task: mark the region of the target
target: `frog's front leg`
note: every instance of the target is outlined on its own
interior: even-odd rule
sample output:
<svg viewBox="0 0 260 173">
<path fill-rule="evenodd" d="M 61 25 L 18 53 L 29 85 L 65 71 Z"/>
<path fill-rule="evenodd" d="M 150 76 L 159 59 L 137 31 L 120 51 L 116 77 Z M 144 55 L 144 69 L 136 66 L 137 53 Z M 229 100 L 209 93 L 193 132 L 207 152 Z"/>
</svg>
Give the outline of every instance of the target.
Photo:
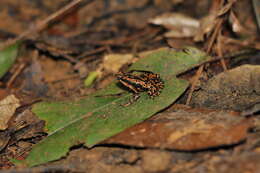
<svg viewBox="0 0 260 173">
<path fill-rule="evenodd" d="M 132 97 L 131 97 L 127 103 L 123 104 L 120 105 L 126 107 L 132 104 L 137 101 L 140 97 L 140 94 L 138 93 L 134 93 Z"/>
</svg>

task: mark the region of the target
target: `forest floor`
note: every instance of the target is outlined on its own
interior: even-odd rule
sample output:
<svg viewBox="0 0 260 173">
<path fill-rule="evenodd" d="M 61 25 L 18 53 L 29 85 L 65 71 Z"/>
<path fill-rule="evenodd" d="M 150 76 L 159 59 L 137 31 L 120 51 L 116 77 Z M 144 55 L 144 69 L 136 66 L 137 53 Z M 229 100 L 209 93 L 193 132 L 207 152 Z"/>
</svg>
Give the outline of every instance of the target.
<svg viewBox="0 0 260 173">
<path fill-rule="evenodd" d="M 0 70 L 0 145 L 0 167 L 2 172 L 80 172 L 97 173 L 101 172 L 126 173 L 152 172 L 187 173 L 230 173 L 259 172 L 260 168 L 260 112 L 260 42 L 259 38 L 260 18 L 260 3 L 256 0 L 218 0 L 214 1 L 206 0 L 167 0 L 46 0 L 42 1 L 18 0 L 0 0 L 0 50 L 4 51 L 15 43 L 20 41 L 18 57 L 2 75 Z M 43 102 L 58 102 L 78 100 L 105 88 L 116 79 L 117 74 L 121 71 L 126 72 L 131 65 L 143 58 L 143 54 L 163 49 L 185 52 L 187 46 L 197 48 L 212 58 L 177 75 L 178 78 L 189 80 L 189 87 L 168 105 L 145 118 L 117 134 L 90 147 L 80 139 L 68 147 L 69 151 L 55 159 L 31 168 L 25 164 L 15 164 L 15 160 L 25 161 L 34 147 L 50 136 L 48 123 L 36 115 L 34 105 Z M 130 78 L 126 74 L 118 80 L 127 79 L 127 87 L 126 92 L 150 90 L 146 88 L 141 90 L 139 84 L 145 87 L 143 76 L 132 74 Z M 48 157 L 46 153 L 38 153 L 43 157 Z M 136 111 L 136 116 L 143 113 Z"/>
</svg>

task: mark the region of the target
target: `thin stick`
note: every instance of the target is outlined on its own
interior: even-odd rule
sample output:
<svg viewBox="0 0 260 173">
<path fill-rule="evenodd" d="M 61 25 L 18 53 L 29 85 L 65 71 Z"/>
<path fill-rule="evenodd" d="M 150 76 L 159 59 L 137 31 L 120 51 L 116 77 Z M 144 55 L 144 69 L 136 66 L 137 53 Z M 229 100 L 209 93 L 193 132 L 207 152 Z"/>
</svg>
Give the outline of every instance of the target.
<svg viewBox="0 0 260 173">
<path fill-rule="evenodd" d="M 194 66 L 190 68 L 189 68 L 186 70 L 178 73 L 177 76 L 185 73 L 191 70 L 206 64 L 215 62 L 221 60 L 233 58 L 237 56 L 244 55 L 244 54 L 248 54 L 256 52 L 258 50 L 242 50 L 244 51 L 240 51 L 234 54 L 231 54 L 226 56 L 220 57 L 215 57 L 214 59 L 214 57 L 208 60 Z"/>
<path fill-rule="evenodd" d="M 202 64 L 197 71 L 196 74 L 193 78 L 189 93 L 188 94 L 187 100 L 186 101 L 186 105 L 189 105 L 192 97 L 192 95 L 195 89 L 196 85 L 197 81 L 198 83 L 199 78 L 201 75 L 203 71 L 204 65 L 205 64 Z M 209 53 L 210 52 L 212 48 L 214 43 L 215 43 L 217 35 L 218 35 L 220 29 L 223 22 L 222 23 L 223 19 L 221 18 L 219 18 L 214 31 L 209 41 L 208 47 L 207 49 L 207 53 Z"/>
<path fill-rule="evenodd" d="M 196 72 L 195 76 L 193 77 L 191 86 L 190 91 L 187 98 L 186 103 L 186 105 L 189 105 L 190 101 L 191 101 L 192 95 L 195 89 L 196 84 L 199 79 L 199 78 L 201 75 L 203 71 L 204 65 L 205 64 L 201 65 L 197 71 Z"/>
<path fill-rule="evenodd" d="M 241 51 L 237 53 L 221 57 L 212 58 L 212 59 L 205 61 L 190 68 L 182 72 L 179 72 L 177 75 L 177 76 L 185 73 L 189 71 L 198 67 L 199 67 L 193 80 L 192 83 L 195 81 L 198 81 L 199 78 L 201 73 L 202 73 L 203 69 L 205 64 L 212 63 L 220 60 L 221 61 L 225 60 L 223 59 L 228 59 L 236 57 L 234 56 L 244 55 L 242 54 L 247 54 L 252 53 L 257 51 L 255 50 L 244 50 L 246 51 Z M 186 101 L 186 105 L 188 103 L 190 103 L 191 99 L 192 93 L 190 92 Z M 195 84 L 193 90 L 193 92 L 195 88 Z"/>
<path fill-rule="evenodd" d="M 0 50 L 2 50 L 7 47 L 15 43 L 24 39 L 30 35 L 34 34 L 41 31 L 47 27 L 50 22 L 55 20 L 59 17 L 65 13 L 69 10 L 77 5 L 83 1 L 81 0 L 75 0 L 73 1 L 54 13 L 50 15 L 46 18 L 43 20 L 39 22 L 34 25 L 32 25 L 25 31 L 15 38 L 13 39 L 8 40 L 0 45 Z"/>
<path fill-rule="evenodd" d="M 222 44 L 221 36 L 222 32 L 222 28 L 220 28 L 218 34 L 217 40 L 215 41 L 217 41 L 216 45 L 218 56 L 222 57 L 223 55 L 221 46 Z M 224 71 L 228 70 L 227 69 L 226 63 L 225 63 L 224 59 L 221 59 L 220 61 Z"/>
<path fill-rule="evenodd" d="M 20 65 L 19 66 L 15 72 L 7 83 L 7 88 L 9 88 L 13 83 L 17 77 L 23 70 L 25 67 L 25 63 L 24 63 Z"/>
</svg>

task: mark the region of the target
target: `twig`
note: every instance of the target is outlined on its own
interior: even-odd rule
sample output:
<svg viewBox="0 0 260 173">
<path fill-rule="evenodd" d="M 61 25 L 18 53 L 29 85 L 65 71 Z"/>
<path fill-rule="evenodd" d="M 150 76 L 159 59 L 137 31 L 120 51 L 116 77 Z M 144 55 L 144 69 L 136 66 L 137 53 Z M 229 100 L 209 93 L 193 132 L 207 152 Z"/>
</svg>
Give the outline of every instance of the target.
<svg viewBox="0 0 260 173">
<path fill-rule="evenodd" d="M 79 75 L 77 74 L 73 74 L 71 75 L 67 75 L 69 76 L 62 77 L 58 79 L 52 80 L 47 80 L 44 82 L 51 83 L 55 83 L 62 82 L 68 80 L 79 79 Z"/>
<path fill-rule="evenodd" d="M 193 77 L 191 86 L 190 91 L 189 93 L 186 101 L 186 105 L 189 105 L 190 101 L 191 101 L 192 95 L 195 89 L 197 81 L 198 81 L 200 76 L 201 76 L 201 75 L 203 71 L 204 65 L 205 64 L 201 65 L 197 71 L 195 76 Z"/>
<path fill-rule="evenodd" d="M 8 40 L 0 45 L 0 50 L 2 50 L 7 47 L 19 41 L 21 41 L 33 34 L 34 34 L 41 31 L 47 27 L 49 23 L 55 20 L 62 15 L 64 15 L 67 11 L 76 6 L 84 0 L 75 0 L 73 1 L 54 13 L 50 15 L 46 18 L 43 20 L 39 22 L 34 25 L 32 25 L 25 31 L 15 38 L 13 39 Z"/>
<path fill-rule="evenodd" d="M 221 57 L 214 57 L 211 59 L 203 62 L 192 67 L 187 69 L 184 71 L 178 73 L 177 76 L 185 73 L 191 70 L 204 65 L 206 64 L 215 62 L 221 60 L 233 58 L 237 56 L 241 56 L 241 55 L 253 53 L 257 51 L 258 50 L 252 50 L 248 49 L 250 50 L 244 50 L 228 55 Z"/>
<path fill-rule="evenodd" d="M 220 28 L 218 35 L 216 49 L 217 47 L 217 52 L 218 54 L 217 55 L 221 57 L 223 57 L 222 46 L 221 48 L 222 42 L 222 38 L 221 40 L 222 36 L 221 38 L 222 28 Z M 227 67 L 225 62 L 224 59 L 221 59 L 220 61 L 222 66 L 225 72 L 227 69 Z"/>
<path fill-rule="evenodd" d="M 195 76 L 193 77 L 192 82 L 189 93 L 188 92 L 188 96 L 186 101 L 186 105 L 189 105 L 192 97 L 192 95 L 195 89 L 197 83 L 203 71 L 204 65 L 205 64 L 201 65 L 197 71 Z M 220 28 L 222 23 L 222 20 L 220 19 L 218 19 L 218 21 L 216 25 L 216 27 L 209 41 L 209 43 L 207 48 L 207 52 L 208 54 L 211 50 L 213 46 L 213 44 L 215 41 Z"/>
<path fill-rule="evenodd" d="M 25 66 L 25 63 L 24 63 L 20 65 L 19 65 L 17 69 L 10 79 L 7 83 L 7 88 L 8 88 L 12 85 L 14 81 L 17 77 L 23 70 Z"/>
<path fill-rule="evenodd" d="M 224 20 L 223 17 L 215 19 L 217 20 L 217 22 L 215 28 L 211 37 L 210 37 L 207 49 L 206 53 L 207 52 L 208 54 L 212 49 L 214 43 L 215 43 L 217 35 L 222 31 L 220 31 Z M 186 101 L 186 105 L 189 105 L 192 97 L 192 95 L 195 89 L 196 85 L 197 81 L 198 83 L 199 78 L 201 75 L 203 71 L 204 65 L 205 64 L 201 65 L 197 71 L 195 76 L 193 78 L 189 93 L 188 94 L 187 100 Z M 220 0 L 220 2 L 219 6 L 223 8 L 224 4 L 224 0 Z M 231 7 L 232 6 L 228 7 L 231 8 Z M 222 59 L 221 61 L 223 61 Z"/>
<path fill-rule="evenodd" d="M 102 47 L 100 47 L 95 49 L 91 51 L 88 51 L 83 53 L 77 57 L 75 58 L 78 59 L 82 59 L 88 56 L 98 53 L 102 52 L 106 50 L 106 47 L 104 46 Z"/>
<path fill-rule="evenodd" d="M 219 61 L 224 61 L 222 60 L 232 58 L 239 55 L 244 54 L 255 52 L 255 50 L 247 50 L 245 51 L 244 51 L 233 54 L 226 56 L 213 58 L 209 60 L 203 62 L 188 69 L 184 71 L 177 74 L 177 76 L 187 72 L 195 68 L 199 67 L 199 69 L 198 69 L 194 78 L 192 82 L 193 84 L 198 81 L 200 76 L 203 71 L 204 65 L 210 63 L 215 62 L 221 60 Z M 195 88 L 195 85 L 192 85 L 191 88 L 191 90 L 186 101 L 186 105 L 190 103 L 193 92 Z"/>
</svg>

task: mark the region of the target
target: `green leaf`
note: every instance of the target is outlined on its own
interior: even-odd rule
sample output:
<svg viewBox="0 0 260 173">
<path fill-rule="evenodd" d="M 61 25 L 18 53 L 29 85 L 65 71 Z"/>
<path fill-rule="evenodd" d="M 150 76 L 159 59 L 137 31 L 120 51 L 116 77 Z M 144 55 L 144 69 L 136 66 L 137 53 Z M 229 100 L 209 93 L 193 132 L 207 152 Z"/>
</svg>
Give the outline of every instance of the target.
<svg viewBox="0 0 260 173">
<path fill-rule="evenodd" d="M 8 71 L 15 61 L 17 56 L 18 51 L 19 43 L 15 43 L 17 44 L 14 44 L 1 51 L 0 52 L 0 78 L 2 78 L 5 74 Z"/>
<path fill-rule="evenodd" d="M 46 129 L 49 135 L 42 141 L 35 145 L 24 162 L 30 166 L 41 164 L 49 161 L 56 160 L 65 155 L 72 146 L 84 143 L 87 147 L 91 147 L 96 144 L 144 120 L 173 103 L 186 89 L 188 85 L 187 81 L 176 79 L 176 74 L 207 59 L 207 56 L 202 52 L 194 48 L 190 48 L 183 52 L 176 52 L 170 49 L 164 49 L 151 54 L 145 58 L 143 58 L 133 65 L 129 70 L 133 69 L 138 70 L 147 70 L 160 74 L 165 83 L 165 87 L 160 96 L 150 99 L 146 93 L 142 93 L 140 99 L 136 102 L 127 107 L 120 106 L 128 101 L 133 95 L 126 91 L 124 95 L 116 96 L 115 94 L 125 92 L 115 82 L 106 88 L 86 98 L 75 101 L 55 102 L 43 102 L 35 105 L 32 110 L 39 118 L 46 121 Z"/>
<path fill-rule="evenodd" d="M 91 71 L 85 80 L 84 79 L 84 84 L 86 87 L 90 87 L 93 83 L 98 77 L 100 74 L 100 72 L 96 71 L 92 71 L 92 73 Z"/>
</svg>

